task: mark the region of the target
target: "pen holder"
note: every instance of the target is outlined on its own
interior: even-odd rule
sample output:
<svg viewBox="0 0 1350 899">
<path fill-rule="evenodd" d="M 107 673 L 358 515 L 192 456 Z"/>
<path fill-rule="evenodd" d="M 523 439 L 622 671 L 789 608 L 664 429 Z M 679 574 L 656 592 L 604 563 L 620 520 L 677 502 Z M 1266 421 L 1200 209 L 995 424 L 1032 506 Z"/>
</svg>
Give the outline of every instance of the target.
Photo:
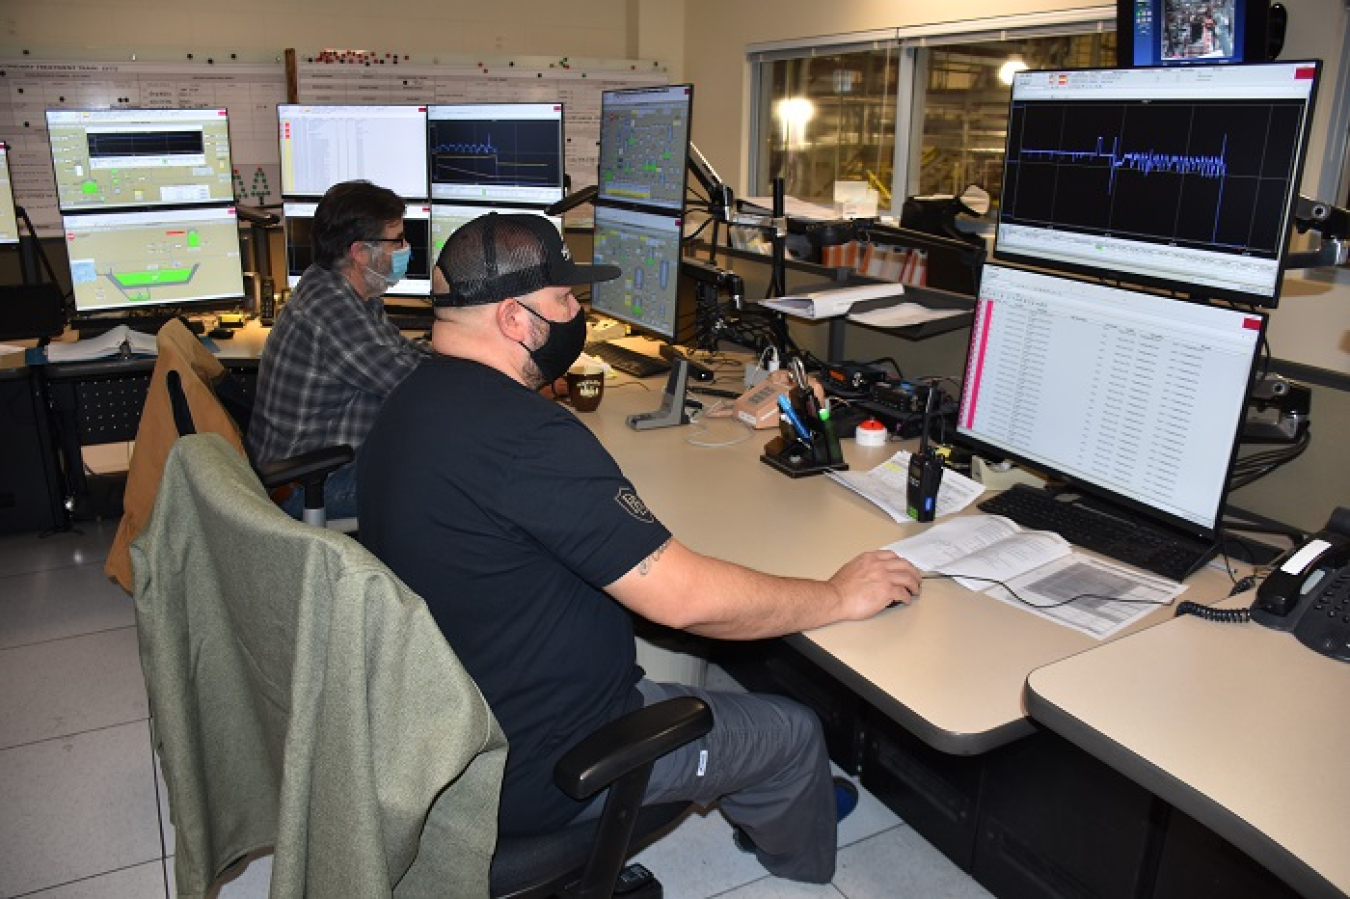
<svg viewBox="0 0 1350 899">
<path fill-rule="evenodd" d="M 793 412 L 806 433 L 801 433 L 785 413 L 780 419 L 780 434 L 767 443 L 759 460 L 794 479 L 833 470 L 848 470 L 848 465 L 843 460 L 838 441 L 833 435 L 831 423 L 810 414 L 796 403 L 792 403 Z"/>
</svg>

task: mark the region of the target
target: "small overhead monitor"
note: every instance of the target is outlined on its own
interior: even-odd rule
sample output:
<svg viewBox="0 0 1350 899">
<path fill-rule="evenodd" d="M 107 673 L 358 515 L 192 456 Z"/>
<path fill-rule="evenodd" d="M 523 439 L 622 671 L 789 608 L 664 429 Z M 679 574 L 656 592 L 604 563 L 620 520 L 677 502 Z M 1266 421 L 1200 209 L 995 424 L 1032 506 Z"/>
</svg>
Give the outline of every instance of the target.
<svg viewBox="0 0 1350 899">
<path fill-rule="evenodd" d="M 191 109 L 117 109 L 86 110 L 50 109 L 45 112 L 59 208 L 63 214 L 92 210 L 129 209 L 143 207 L 231 204 L 235 201 L 227 109 L 221 108 Z"/>
<path fill-rule="evenodd" d="M 1270 58 L 1268 39 L 1269 0 L 1117 0 L 1117 61 L 1122 67 L 1265 62 Z"/>
<path fill-rule="evenodd" d="M 994 251 L 997 259 L 1154 287 L 1199 299 L 1223 299 L 1271 308 L 1278 304 L 1320 69 L 1316 61 L 1231 66 L 1020 72 L 1013 83 L 1003 184 Z"/>
<path fill-rule="evenodd" d="M 14 196 L 12 176 L 9 160 L 10 145 L 0 142 L 0 244 L 18 244 L 19 238 L 17 208 Z"/>
<path fill-rule="evenodd" d="M 682 219 L 666 213 L 597 206 L 595 212 L 593 259 L 595 264 L 617 265 L 622 271 L 622 276 L 615 280 L 595 283 L 591 289 L 591 306 L 593 310 L 670 341 L 676 341 L 684 327 L 693 327 L 692 308 L 682 315 L 680 296 Z"/>
<path fill-rule="evenodd" d="M 547 205 L 562 199 L 564 170 L 563 103 L 483 103 L 477 104 L 430 105 L 427 110 L 431 197 L 438 200 Z"/>
<path fill-rule="evenodd" d="M 104 212 L 62 216 L 76 312 L 83 314 L 130 308 L 173 307 L 224 301 L 237 302 L 244 296 L 240 242 L 234 206 L 167 210 Z"/>
<path fill-rule="evenodd" d="M 435 264 L 445 243 L 453 233 L 465 224 L 482 215 L 494 212 L 505 214 L 519 214 L 533 211 L 518 208 L 464 205 L 438 202 L 432 204 L 431 221 L 431 265 Z M 563 232 L 563 218 L 559 216 L 544 216 L 557 228 L 560 234 Z"/>
<path fill-rule="evenodd" d="M 431 226 L 431 206 L 425 202 L 406 205 L 403 220 L 404 234 L 412 250 L 407 275 L 389 290 L 389 296 L 429 296 L 431 291 L 430 268 L 435 258 L 430 252 Z M 317 202 L 285 201 L 283 205 L 283 231 L 285 237 L 288 287 L 294 290 L 305 272 L 314 262 L 311 233 Z"/>
<path fill-rule="evenodd" d="M 409 201 L 429 199 L 427 172 L 426 105 L 277 105 L 280 152 L 282 197 L 289 199 L 321 198 L 332 185 L 349 180 L 366 180 L 390 190 Z"/>
<path fill-rule="evenodd" d="M 958 440 L 992 457 L 1018 461 L 1185 533 L 1209 539 L 1216 536 L 1266 321 L 1264 314 L 1167 298 L 997 265 L 986 265 L 980 283 L 957 424 Z"/>
<path fill-rule="evenodd" d="M 604 91 L 602 95 L 597 188 L 597 201 L 659 209 L 677 214 L 683 212 L 693 96 L 692 84 Z"/>
</svg>

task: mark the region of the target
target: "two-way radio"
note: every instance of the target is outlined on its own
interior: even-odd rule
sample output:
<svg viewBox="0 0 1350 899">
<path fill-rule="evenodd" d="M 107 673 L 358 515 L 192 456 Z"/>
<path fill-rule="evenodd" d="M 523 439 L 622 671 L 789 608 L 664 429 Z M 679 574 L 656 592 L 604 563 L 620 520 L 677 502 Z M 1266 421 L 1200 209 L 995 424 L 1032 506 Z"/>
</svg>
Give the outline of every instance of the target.
<svg viewBox="0 0 1350 899">
<path fill-rule="evenodd" d="M 934 383 L 929 390 L 924 413 L 920 447 L 918 452 L 911 455 L 907 483 L 907 514 L 918 522 L 930 522 L 935 518 L 936 500 L 943 474 L 943 459 L 930 449 L 929 436 L 929 425 L 935 397 L 939 391 Z"/>
</svg>

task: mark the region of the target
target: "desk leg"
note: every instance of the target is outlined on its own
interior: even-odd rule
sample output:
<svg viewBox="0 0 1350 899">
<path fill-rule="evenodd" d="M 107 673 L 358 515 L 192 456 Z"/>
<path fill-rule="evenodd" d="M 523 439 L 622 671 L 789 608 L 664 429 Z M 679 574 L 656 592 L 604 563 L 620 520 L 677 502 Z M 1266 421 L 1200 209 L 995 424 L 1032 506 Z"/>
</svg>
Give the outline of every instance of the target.
<svg viewBox="0 0 1350 899">
<path fill-rule="evenodd" d="M 57 422 L 58 413 L 52 404 L 48 382 L 43 368 L 37 366 L 31 378 L 35 414 L 40 418 L 41 426 L 37 428 L 40 450 L 42 455 L 44 478 L 51 519 L 51 532 L 69 531 L 73 526 L 70 512 L 70 492 L 66 485 L 64 455 L 58 444 L 57 437 L 66 431 Z"/>
</svg>

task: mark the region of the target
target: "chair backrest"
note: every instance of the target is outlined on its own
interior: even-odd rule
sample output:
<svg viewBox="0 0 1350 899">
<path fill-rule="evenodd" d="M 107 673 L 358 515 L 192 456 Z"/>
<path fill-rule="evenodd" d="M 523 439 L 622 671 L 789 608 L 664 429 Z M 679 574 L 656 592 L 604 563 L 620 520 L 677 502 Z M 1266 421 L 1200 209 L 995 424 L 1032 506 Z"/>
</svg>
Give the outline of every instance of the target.
<svg viewBox="0 0 1350 899">
<path fill-rule="evenodd" d="M 176 834 L 176 874 L 179 895 L 199 895 L 235 858 L 275 843 L 271 896 L 486 896 L 506 742 L 485 701 L 447 644 L 423 602 L 349 536 L 295 522 L 269 500 L 244 456 L 219 434 L 183 436 L 168 455 L 154 514 L 131 547 L 141 657 Z"/>
<path fill-rule="evenodd" d="M 225 374 L 225 369 L 181 320 L 171 319 L 158 332 L 156 341 L 158 354 L 139 423 L 123 499 L 123 515 L 104 569 L 128 592 L 133 588 L 129 551 L 130 545 L 150 517 L 158 492 L 165 459 L 180 434 L 175 423 L 167 380 L 169 372 L 176 372 L 197 431 L 221 434 L 242 457 L 245 451 L 239 427 L 217 398 L 212 385 Z"/>
</svg>

